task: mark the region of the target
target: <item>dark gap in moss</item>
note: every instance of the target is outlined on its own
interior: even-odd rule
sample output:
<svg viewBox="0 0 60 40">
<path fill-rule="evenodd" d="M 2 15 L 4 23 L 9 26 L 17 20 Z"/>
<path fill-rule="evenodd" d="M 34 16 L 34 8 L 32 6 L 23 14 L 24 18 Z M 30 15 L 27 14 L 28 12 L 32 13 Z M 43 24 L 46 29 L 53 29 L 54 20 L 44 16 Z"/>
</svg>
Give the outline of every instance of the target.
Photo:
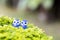
<svg viewBox="0 0 60 40">
<path fill-rule="evenodd" d="M 0 39 L 5 39 L 7 37 L 1 37 Z"/>
</svg>

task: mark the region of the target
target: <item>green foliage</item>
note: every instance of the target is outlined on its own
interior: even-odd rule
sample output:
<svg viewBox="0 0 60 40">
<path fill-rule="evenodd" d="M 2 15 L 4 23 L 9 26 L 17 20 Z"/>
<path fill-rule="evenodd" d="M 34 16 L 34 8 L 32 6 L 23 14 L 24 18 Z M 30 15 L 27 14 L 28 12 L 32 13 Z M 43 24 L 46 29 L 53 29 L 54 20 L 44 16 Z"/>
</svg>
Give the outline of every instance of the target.
<svg viewBox="0 0 60 40">
<path fill-rule="evenodd" d="M 41 4 L 43 0 L 29 0 L 28 4 L 28 8 L 34 10 L 36 10 L 39 5 Z"/>
<path fill-rule="evenodd" d="M 26 29 L 21 28 L 23 27 L 17 28 L 13 27 L 12 24 L 13 18 L 5 17 L 0 17 L 0 24 L 1 22 L 0 27 L 0 40 L 52 40 L 52 37 L 51 36 L 47 36 L 43 30 L 41 29 L 40 29 L 32 24 L 28 23 L 28 28 Z M 8 22 L 9 22 L 9 23 L 8 24 Z M 3 25 L 3 26 L 2 27 L 2 25 Z"/>
<path fill-rule="evenodd" d="M 12 24 L 13 18 L 7 17 L 8 16 L 3 16 L 1 17 L 0 18 L 0 26 L 7 25 L 8 25 Z"/>
</svg>

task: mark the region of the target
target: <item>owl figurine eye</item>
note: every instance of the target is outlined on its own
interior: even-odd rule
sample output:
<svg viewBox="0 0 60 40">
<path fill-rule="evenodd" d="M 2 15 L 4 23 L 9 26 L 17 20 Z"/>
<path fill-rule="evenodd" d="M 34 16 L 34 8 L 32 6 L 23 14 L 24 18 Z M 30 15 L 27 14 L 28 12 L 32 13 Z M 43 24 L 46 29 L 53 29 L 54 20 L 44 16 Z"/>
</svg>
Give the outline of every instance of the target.
<svg viewBox="0 0 60 40">
<path fill-rule="evenodd" d="M 19 19 L 15 19 L 13 22 L 13 26 L 15 27 L 19 27 L 20 25 L 20 20 Z"/>
<path fill-rule="evenodd" d="M 24 29 L 28 28 L 27 27 L 27 20 L 23 20 L 21 23 L 21 25 L 23 28 Z"/>
</svg>

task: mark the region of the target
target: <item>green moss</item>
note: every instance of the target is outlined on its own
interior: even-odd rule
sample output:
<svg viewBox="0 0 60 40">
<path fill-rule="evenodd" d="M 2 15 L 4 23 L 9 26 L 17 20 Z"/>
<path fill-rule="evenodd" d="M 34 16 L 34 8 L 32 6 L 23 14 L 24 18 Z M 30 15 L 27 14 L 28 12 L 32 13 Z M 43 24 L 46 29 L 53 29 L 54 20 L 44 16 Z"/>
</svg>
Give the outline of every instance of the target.
<svg viewBox="0 0 60 40">
<path fill-rule="evenodd" d="M 40 29 L 32 24 L 28 23 L 28 28 L 27 29 L 23 29 L 21 26 L 19 29 L 12 26 L 13 18 L 6 17 L 4 16 L 5 17 L 0 17 L 0 40 L 53 40 L 51 36 L 47 36 L 43 30 L 41 29 Z"/>
</svg>

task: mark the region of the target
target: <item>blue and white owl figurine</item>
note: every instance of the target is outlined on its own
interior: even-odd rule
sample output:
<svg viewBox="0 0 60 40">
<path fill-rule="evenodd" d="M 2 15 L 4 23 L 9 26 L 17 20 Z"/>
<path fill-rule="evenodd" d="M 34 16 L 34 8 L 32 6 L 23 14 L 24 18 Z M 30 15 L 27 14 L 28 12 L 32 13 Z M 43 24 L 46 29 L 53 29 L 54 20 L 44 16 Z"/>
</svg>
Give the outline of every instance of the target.
<svg viewBox="0 0 60 40">
<path fill-rule="evenodd" d="M 13 22 L 13 26 L 15 27 L 19 27 L 20 25 L 20 20 L 19 19 L 15 19 Z"/>
<path fill-rule="evenodd" d="M 21 25 L 23 28 L 24 29 L 28 28 L 27 27 L 27 20 L 22 20 Z"/>
</svg>

